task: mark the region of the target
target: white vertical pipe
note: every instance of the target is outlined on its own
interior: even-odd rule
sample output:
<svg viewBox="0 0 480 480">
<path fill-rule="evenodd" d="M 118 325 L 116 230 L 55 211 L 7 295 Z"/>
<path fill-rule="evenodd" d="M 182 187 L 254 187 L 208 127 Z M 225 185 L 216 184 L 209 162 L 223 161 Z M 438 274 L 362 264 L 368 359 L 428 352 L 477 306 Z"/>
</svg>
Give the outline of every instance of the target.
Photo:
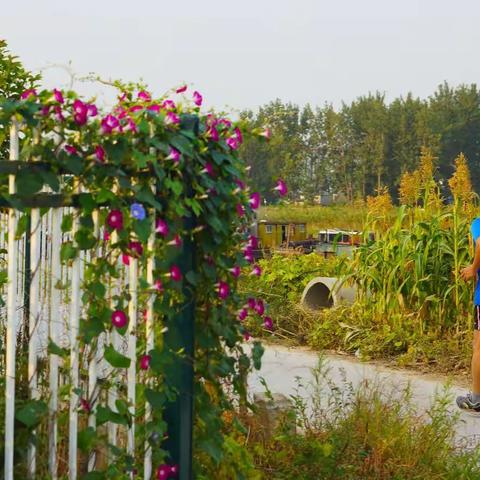
<svg viewBox="0 0 480 480">
<path fill-rule="evenodd" d="M 117 435 L 118 425 L 112 422 L 108 422 L 108 443 L 115 446 L 117 442 Z M 111 410 L 116 410 L 115 404 L 118 397 L 116 386 L 110 386 L 108 393 L 108 405 Z M 113 308 L 113 298 L 120 290 L 120 285 L 121 279 L 111 279 L 110 282 L 111 307 Z M 108 340 L 112 346 L 117 350 L 119 342 L 118 334 L 113 326 L 112 328 Z M 111 235 L 111 241 L 114 245 L 118 240 L 118 236 L 115 230 Z M 114 373 L 113 366 L 110 372 Z M 120 265 L 120 262 L 116 265 Z M 112 376 L 112 382 L 114 377 Z"/>
<path fill-rule="evenodd" d="M 6 356 L 5 419 L 5 443 L 4 476 L 5 480 L 13 480 L 14 442 L 15 391 L 15 366 L 16 344 L 16 331 L 18 322 L 17 301 L 17 247 L 15 239 L 15 234 L 17 226 L 16 210 L 10 207 L 8 219 L 8 277 L 7 300 Z M 19 160 L 19 150 L 18 123 L 16 119 L 12 119 L 12 124 L 10 130 L 10 160 Z M 15 193 L 15 175 L 9 175 L 9 194 Z"/>
<path fill-rule="evenodd" d="M 96 429 L 96 417 L 94 411 L 97 393 L 96 391 L 97 381 L 97 352 L 93 350 L 90 351 L 88 394 L 88 399 L 90 403 L 91 409 L 88 420 L 88 425 L 94 429 Z M 98 210 L 93 211 L 94 234 L 98 241 L 100 228 L 99 227 L 99 214 Z M 88 471 L 94 471 L 96 459 L 95 451 L 92 451 L 88 460 Z M 94 261 L 98 253 L 98 246 L 95 251 L 91 253 L 90 261 Z M 92 343 L 93 348 L 99 349 L 100 345 L 100 338 L 96 344 Z"/>
<path fill-rule="evenodd" d="M 38 324 L 40 317 L 40 246 L 41 224 L 40 213 L 39 209 L 35 208 L 31 212 L 31 232 L 30 236 L 31 256 L 30 267 L 31 275 L 29 309 L 30 314 L 29 323 L 29 347 L 28 370 L 28 375 L 30 391 L 30 397 L 35 400 L 40 397 L 37 382 L 37 360 L 39 340 L 38 338 L 39 334 Z M 31 478 L 35 478 L 36 464 L 36 447 L 33 443 L 29 445 L 28 458 L 28 471 Z"/>
<path fill-rule="evenodd" d="M 136 339 L 137 317 L 137 292 L 138 270 L 138 259 L 131 256 L 129 270 L 129 288 L 130 300 L 128 308 L 129 317 L 128 332 L 128 356 L 131 362 L 127 372 L 127 394 L 130 405 L 130 412 L 134 419 L 135 413 L 135 398 L 136 376 Z M 135 452 L 135 422 L 133 419 L 131 426 L 128 431 L 127 444 L 127 453 L 134 456 Z"/>
<path fill-rule="evenodd" d="M 146 327 L 146 355 L 154 348 L 153 310 L 153 306 L 155 298 L 153 293 L 149 298 L 147 306 Z M 155 236 L 153 231 L 149 238 L 148 245 L 148 252 L 150 256 L 147 262 L 147 282 L 152 288 L 154 284 L 153 272 L 154 266 L 154 259 L 153 255 L 154 251 L 154 244 Z M 144 472 L 144 480 L 151 480 L 152 472 L 152 451 L 147 439 L 145 443 Z M 151 420 L 151 407 L 148 400 L 145 405 L 145 425 Z M 153 221 L 153 225 L 155 225 L 155 221 Z"/>
<path fill-rule="evenodd" d="M 71 387 L 70 398 L 69 421 L 69 480 L 76 480 L 77 476 L 77 445 L 78 423 L 78 415 L 77 411 L 79 400 L 76 391 L 79 386 L 79 346 L 78 339 L 80 308 L 80 298 L 81 294 L 80 289 L 80 256 L 78 253 L 73 262 L 71 283 L 72 287 L 72 293 L 70 309 L 70 371 Z M 73 222 L 72 236 L 74 236 L 79 227 L 79 221 L 76 217 Z"/>
<path fill-rule="evenodd" d="M 57 283 L 61 278 L 61 260 L 60 256 L 61 244 L 61 231 L 62 211 L 59 207 L 52 210 L 51 221 L 48 226 L 50 241 L 46 243 L 45 247 L 51 245 L 51 257 L 46 259 L 45 266 L 50 265 L 50 273 L 47 269 L 46 275 L 50 277 L 48 292 L 50 296 L 49 301 L 49 337 L 56 345 L 60 344 L 62 331 L 61 300 L 62 291 L 55 287 Z M 58 478 L 57 470 L 58 470 L 57 448 L 58 438 L 58 404 L 59 370 L 60 359 L 56 354 L 51 354 L 49 358 L 49 386 L 50 390 L 49 413 L 49 471 L 53 480 Z M 45 253 L 48 254 L 48 248 L 45 248 Z"/>
</svg>

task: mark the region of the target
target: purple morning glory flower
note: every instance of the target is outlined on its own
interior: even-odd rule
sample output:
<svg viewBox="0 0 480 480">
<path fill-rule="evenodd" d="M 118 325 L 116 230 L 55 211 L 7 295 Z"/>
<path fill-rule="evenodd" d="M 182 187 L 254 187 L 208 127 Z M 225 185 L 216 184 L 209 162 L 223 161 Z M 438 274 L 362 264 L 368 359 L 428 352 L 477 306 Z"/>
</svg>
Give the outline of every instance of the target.
<svg viewBox="0 0 480 480">
<path fill-rule="evenodd" d="M 146 213 L 144 207 L 139 203 L 133 203 L 130 208 L 130 212 L 132 217 L 138 220 L 142 220 L 146 218 Z"/>
</svg>

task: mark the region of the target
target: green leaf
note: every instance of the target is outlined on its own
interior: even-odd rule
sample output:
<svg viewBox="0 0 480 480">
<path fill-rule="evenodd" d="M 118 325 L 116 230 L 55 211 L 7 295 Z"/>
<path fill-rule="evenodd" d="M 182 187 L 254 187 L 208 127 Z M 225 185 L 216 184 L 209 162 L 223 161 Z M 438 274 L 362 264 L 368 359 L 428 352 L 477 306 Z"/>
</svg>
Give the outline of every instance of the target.
<svg viewBox="0 0 480 480">
<path fill-rule="evenodd" d="M 108 407 L 98 406 L 96 413 L 97 425 L 101 425 L 107 422 L 111 422 L 122 425 L 128 426 L 129 423 L 127 417 L 113 411 Z"/>
<path fill-rule="evenodd" d="M 101 319 L 96 317 L 93 317 L 86 320 L 81 318 L 79 328 L 81 337 L 86 344 L 89 344 L 93 339 L 98 337 L 105 329 L 104 324 Z"/>
<path fill-rule="evenodd" d="M 38 400 L 32 400 L 27 402 L 23 407 L 16 412 L 15 417 L 18 421 L 22 422 L 25 425 L 30 428 L 35 426 L 39 424 L 42 419 L 48 412 L 48 408 L 46 404 L 42 401 Z"/>
<path fill-rule="evenodd" d="M 261 359 L 263 355 L 264 351 L 264 348 L 260 342 L 256 341 L 253 346 L 252 351 L 252 358 L 255 370 L 260 370 L 261 366 Z"/>
<path fill-rule="evenodd" d="M 38 172 L 31 171 L 27 169 L 23 169 L 18 172 L 15 178 L 16 184 L 17 193 L 22 196 L 28 196 L 38 192 L 42 189 L 43 185 L 43 181 L 42 176 L 38 174 Z"/>
<path fill-rule="evenodd" d="M 93 198 L 92 194 L 88 193 L 81 193 L 79 197 L 79 202 L 83 209 L 83 213 L 90 213 L 98 206 Z"/>
<path fill-rule="evenodd" d="M 50 171 L 46 170 L 40 170 L 40 174 L 43 180 L 43 183 L 49 185 L 54 192 L 58 192 L 60 188 L 60 183 L 57 175 L 54 173 Z"/>
<path fill-rule="evenodd" d="M 165 186 L 174 192 L 176 196 L 179 196 L 183 191 L 183 183 L 177 180 L 173 180 L 167 177 L 165 180 Z"/>
<path fill-rule="evenodd" d="M 65 155 L 64 159 L 64 163 L 66 170 L 67 170 L 75 175 L 79 175 L 83 172 L 84 166 L 84 160 L 78 156 L 76 155 Z"/>
<path fill-rule="evenodd" d="M 118 368 L 127 368 L 130 366 L 131 360 L 127 357 L 123 355 L 118 352 L 110 345 L 105 348 L 104 357 L 113 367 Z"/>
<path fill-rule="evenodd" d="M 149 218 L 146 218 L 143 220 L 135 222 L 134 226 L 134 230 L 137 235 L 139 239 L 142 243 L 146 243 L 148 240 L 152 230 L 152 227 L 151 222 Z"/>
<path fill-rule="evenodd" d="M 86 453 L 90 451 L 94 444 L 97 437 L 97 431 L 92 427 L 87 427 L 86 429 L 79 431 L 78 436 L 78 446 L 80 450 Z"/>
<path fill-rule="evenodd" d="M 29 215 L 27 214 L 23 214 L 18 221 L 17 225 L 17 229 L 15 234 L 15 238 L 18 239 L 26 232 L 29 224 Z"/>
<path fill-rule="evenodd" d="M 72 245 L 74 244 L 70 241 L 66 242 L 64 242 L 61 247 L 60 257 L 61 257 L 62 262 L 67 262 L 67 261 L 75 258 L 77 254 L 77 249 Z"/>
<path fill-rule="evenodd" d="M 86 250 L 94 247 L 97 241 L 97 240 L 90 229 L 81 227 L 76 233 L 74 237 L 77 244 L 80 250 Z"/>
<path fill-rule="evenodd" d="M 73 214 L 66 214 L 62 217 L 61 230 L 64 233 L 71 231 L 71 230 L 73 226 Z"/>
<path fill-rule="evenodd" d="M 112 159 L 113 163 L 118 164 L 122 163 L 126 157 L 128 150 L 128 144 L 122 139 L 120 138 L 114 142 L 116 143 L 108 143 L 105 145 L 105 149 L 109 158 Z"/>
<path fill-rule="evenodd" d="M 183 154 L 192 157 L 194 152 L 193 153 L 193 148 L 191 142 L 186 138 L 182 135 L 177 135 L 170 140 L 171 145 L 172 145 Z"/>
<path fill-rule="evenodd" d="M 54 354 L 59 356 L 63 358 L 67 358 L 70 352 L 66 349 L 61 347 L 54 342 L 49 338 L 47 350 L 49 354 Z"/>
<path fill-rule="evenodd" d="M 166 397 L 164 393 L 162 392 L 155 391 L 149 388 L 145 388 L 145 396 L 147 400 L 151 405 L 153 409 L 156 409 L 161 410 L 163 407 L 166 401 Z"/>
</svg>

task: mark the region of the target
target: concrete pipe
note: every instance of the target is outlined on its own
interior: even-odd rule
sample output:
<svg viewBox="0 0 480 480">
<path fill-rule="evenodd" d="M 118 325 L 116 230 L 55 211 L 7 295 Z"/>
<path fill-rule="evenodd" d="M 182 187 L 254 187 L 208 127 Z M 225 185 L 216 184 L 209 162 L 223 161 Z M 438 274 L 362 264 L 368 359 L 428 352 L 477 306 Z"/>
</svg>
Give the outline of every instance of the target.
<svg viewBox="0 0 480 480">
<path fill-rule="evenodd" d="M 316 277 L 308 283 L 303 292 L 301 299 L 301 304 L 306 307 L 312 310 L 318 310 L 324 308 L 331 308 L 331 307 L 343 304 L 351 304 L 355 301 L 356 291 L 355 287 L 344 285 L 344 282 L 340 279 L 332 277 Z"/>
</svg>

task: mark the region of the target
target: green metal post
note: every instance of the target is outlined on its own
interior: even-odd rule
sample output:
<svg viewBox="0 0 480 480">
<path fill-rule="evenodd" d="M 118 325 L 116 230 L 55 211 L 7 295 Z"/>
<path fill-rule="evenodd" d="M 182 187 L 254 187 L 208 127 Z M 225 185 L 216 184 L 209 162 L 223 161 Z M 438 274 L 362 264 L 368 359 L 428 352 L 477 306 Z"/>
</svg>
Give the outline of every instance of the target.
<svg viewBox="0 0 480 480">
<path fill-rule="evenodd" d="M 170 454 L 172 463 L 179 465 L 179 480 L 193 480 L 192 465 L 192 444 L 194 393 L 194 340 L 195 308 L 195 293 L 192 286 L 188 284 L 184 278 L 183 288 L 184 302 L 177 315 L 169 320 L 167 324 L 168 329 L 164 336 L 165 347 L 174 352 L 182 351 L 181 356 L 177 357 L 175 364 L 168 371 L 169 384 L 179 392 L 175 401 L 166 405 L 164 417 L 168 427 L 168 436 L 165 447 Z M 184 276 L 190 271 L 195 271 L 195 246 L 189 235 L 195 226 L 194 214 L 183 219 L 184 228 L 187 233 L 184 239 L 182 249 L 176 261 Z M 182 120 L 183 125 L 191 129 L 198 135 L 198 118 L 194 116 L 185 116 Z M 192 186 L 188 177 L 185 175 L 185 188 L 188 196 L 193 196 Z"/>
</svg>

